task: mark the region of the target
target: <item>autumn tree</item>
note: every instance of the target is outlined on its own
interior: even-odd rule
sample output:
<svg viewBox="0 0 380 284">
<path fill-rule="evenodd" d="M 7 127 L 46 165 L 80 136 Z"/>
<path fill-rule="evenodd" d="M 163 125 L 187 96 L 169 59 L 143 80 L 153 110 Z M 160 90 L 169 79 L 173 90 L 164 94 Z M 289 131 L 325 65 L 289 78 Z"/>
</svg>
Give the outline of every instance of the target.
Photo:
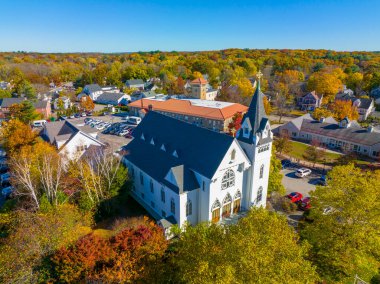
<svg viewBox="0 0 380 284">
<path fill-rule="evenodd" d="M 266 114 L 269 115 L 271 114 L 272 110 L 272 108 L 267 96 L 264 96 L 263 98 L 263 102 Z"/>
<path fill-rule="evenodd" d="M 80 100 L 80 107 L 85 110 L 88 111 L 92 111 L 95 107 L 95 105 L 92 99 L 88 96 L 83 96 Z"/>
<path fill-rule="evenodd" d="M 13 119 L 2 123 L 1 134 L 3 140 L 4 146 L 11 155 L 17 152 L 22 146 L 29 145 L 33 145 L 36 141 L 38 133 L 32 130 L 30 126 L 16 119 Z"/>
<path fill-rule="evenodd" d="M 322 118 L 326 118 L 334 116 L 333 115 L 333 114 L 329 109 L 323 108 L 315 108 L 315 109 L 312 114 L 312 115 L 314 119 L 319 120 Z"/>
<path fill-rule="evenodd" d="M 306 149 L 302 156 L 303 156 L 304 159 L 313 163 L 314 166 L 318 161 L 320 161 L 324 154 L 323 149 L 319 148 L 320 145 L 318 141 L 314 140 L 313 140 L 309 146 Z"/>
<path fill-rule="evenodd" d="M 310 262 L 306 260 L 308 250 L 308 246 L 298 242 L 298 238 L 293 229 L 288 226 L 286 218 L 261 208 L 251 210 L 246 217 L 240 219 L 236 225 L 224 226 L 213 224 L 200 224 L 193 227 L 189 225 L 180 236 L 178 241 L 173 244 L 174 253 L 171 258 L 168 266 L 172 268 L 174 275 L 173 283 L 250 283 L 254 277 L 256 283 L 314 283 L 318 278 L 315 271 Z"/>
<path fill-rule="evenodd" d="M 68 246 L 73 243 L 80 237 L 90 232 L 91 220 L 90 216 L 81 214 L 74 205 L 65 204 L 42 212 L 33 212 L 21 210 L 16 211 L 6 214 L 0 214 L 0 222 L 6 227 L 7 235 L 3 237 L 0 243 L 0 283 L 31 283 L 46 282 L 41 280 L 45 277 L 46 270 L 41 268 L 49 255 L 53 254 L 59 248 Z"/>
<path fill-rule="evenodd" d="M 379 171 L 363 171 L 352 164 L 344 166 L 336 166 L 328 175 L 328 181 L 326 186 L 318 186 L 315 192 L 311 192 L 311 206 L 310 217 L 314 222 L 306 223 L 301 232 L 302 238 L 307 240 L 312 246 L 311 260 L 316 265 L 321 276 L 327 283 L 347 283 L 353 281 L 355 274 L 369 282 L 373 275 L 377 275 L 380 262 L 380 245 L 378 231 L 380 224 L 380 193 L 378 189 Z"/>
<path fill-rule="evenodd" d="M 17 119 L 22 122 L 26 124 L 28 124 L 39 116 L 34 107 L 31 101 L 27 100 L 25 100 L 20 103 L 11 105 L 9 109 L 9 114 L 12 119 Z"/>
<path fill-rule="evenodd" d="M 277 138 L 275 139 L 273 144 L 274 144 L 276 151 L 281 154 L 284 153 L 286 154 L 292 151 L 293 145 L 288 135 L 284 134 L 282 134 Z"/>
<path fill-rule="evenodd" d="M 237 113 L 232 117 L 232 121 L 228 124 L 228 128 L 229 134 L 235 137 L 236 136 L 236 132 L 241 128 L 242 119 L 243 117 L 242 113 Z"/>
<path fill-rule="evenodd" d="M 314 91 L 314 89 L 317 93 L 325 95 L 324 96 L 324 101 L 327 102 L 331 102 L 334 98 L 337 93 L 342 89 L 342 81 L 339 79 L 337 74 L 328 73 L 323 71 L 319 71 L 314 73 L 310 76 L 308 80 L 307 87 L 309 91 Z"/>
<path fill-rule="evenodd" d="M 23 79 L 21 81 L 17 82 L 13 90 L 16 93 L 20 96 L 23 95 L 29 99 L 36 99 L 36 92 L 32 84 L 29 82 Z"/>
<path fill-rule="evenodd" d="M 107 240 L 93 234 L 88 235 L 79 240 L 74 246 L 60 249 L 52 258 L 55 280 L 61 283 L 88 282 L 115 283 L 140 282 L 150 283 L 155 282 L 157 275 L 156 269 L 162 266 L 162 260 L 167 247 L 167 243 L 161 228 L 151 222 L 146 221 L 144 225 L 141 225 L 136 228 L 126 228 Z"/>
<path fill-rule="evenodd" d="M 353 105 L 352 101 L 348 100 L 336 100 L 336 101 L 329 106 L 329 107 L 333 113 L 335 119 L 339 121 L 347 117 L 351 120 L 356 120 L 359 118 L 359 114 L 356 106 Z"/>
</svg>

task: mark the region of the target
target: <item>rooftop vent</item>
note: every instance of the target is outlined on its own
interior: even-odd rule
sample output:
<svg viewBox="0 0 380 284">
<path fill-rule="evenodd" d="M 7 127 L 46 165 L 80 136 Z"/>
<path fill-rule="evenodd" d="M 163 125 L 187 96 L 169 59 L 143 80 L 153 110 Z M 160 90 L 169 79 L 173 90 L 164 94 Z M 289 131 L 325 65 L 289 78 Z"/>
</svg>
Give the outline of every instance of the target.
<svg viewBox="0 0 380 284">
<path fill-rule="evenodd" d="M 178 158 L 178 154 L 176 150 L 174 150 L 172 155 L 177 158 Z"/>
<path fill-rule="evenodd" d="M 161 150 L 166 152 L 166 149 L 164 144 L 163 143 L 160 149 L 161 149 Z"/>
<path fill-rule="evenodd" d="M 142 138 L 140 139 L 145 140 L 144 134 L 142 132 L 141 137 Z"/>
</svg>

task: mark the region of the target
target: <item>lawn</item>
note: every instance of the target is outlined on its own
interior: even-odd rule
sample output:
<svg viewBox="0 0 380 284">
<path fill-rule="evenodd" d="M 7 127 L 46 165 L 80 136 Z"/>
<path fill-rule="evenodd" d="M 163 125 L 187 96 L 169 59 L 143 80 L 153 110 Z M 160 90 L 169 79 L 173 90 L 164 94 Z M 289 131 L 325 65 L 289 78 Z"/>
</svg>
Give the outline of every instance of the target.
<svg viewBox="0 0 380 284">
<path fill-rule="evenodd" d="M 294 158 L 302 160 L 306 160 L 305 159 L 303 156 L 306 150 L 309 145 L 295 141 L 290 141 L 292 144 L 292 151 L 288 153 L 288 155 Z M 336 162 L 336 160 L 342 155 L 335 153 L 326 152 L 324 159 L 324 161 L 321 161 L 319 162 L 325 164 L 323 163 L 330 164 Z"/>
</svg>

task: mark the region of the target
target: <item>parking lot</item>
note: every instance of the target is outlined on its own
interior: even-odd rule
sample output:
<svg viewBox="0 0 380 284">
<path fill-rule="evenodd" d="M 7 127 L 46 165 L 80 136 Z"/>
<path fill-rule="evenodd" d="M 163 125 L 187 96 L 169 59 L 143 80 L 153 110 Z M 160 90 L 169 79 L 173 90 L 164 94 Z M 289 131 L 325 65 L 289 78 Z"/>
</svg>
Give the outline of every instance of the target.
<svg viewBox="0 0 380 284">
<path fill-rule="evenodd" d="M 96 134 L 98 140 L 108 145 L 115 151 L 128 144 L 131 140 L 131 138 L 125 137 L 127 135 L 118 135 L 121 133 L 116 131 L 112 133 L 105 131 L 108 127 L 114 127 L 118 125 L 122 125 L 124 127 L 131 126 L 133 125 L 128 124 L 124 118 L 118 116 L 108 115 L 103 116 L 96 116 L 84 117 L 68 119 L 68 121 L 72 123 L 82 131 L 89 134 Z M 92 121 L 86 123 L 84 122 L 90 119 L 100 123 L 97 124 Z M 100 127 L 100 129 L 96 129 L 99 124 L 105 124 L 104 127 Z"/>
</svg>

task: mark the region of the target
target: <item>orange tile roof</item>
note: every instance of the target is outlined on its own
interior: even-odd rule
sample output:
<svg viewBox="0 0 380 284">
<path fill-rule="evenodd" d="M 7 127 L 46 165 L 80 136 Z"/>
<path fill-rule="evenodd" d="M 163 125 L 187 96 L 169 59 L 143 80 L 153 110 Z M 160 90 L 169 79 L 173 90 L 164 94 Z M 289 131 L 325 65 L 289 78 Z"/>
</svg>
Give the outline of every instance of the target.
<svg viewBox="0 0 380 284">
<path fill-rule="evenodd" d="M 206 84 L 209 82 L 203 78 L 197 78 L 195 79 L 192 81 L 191 80 L 191 84 Z"/>
<path fill-rule="evenodd" d="M 225 120 L 230 118 L 238 112 L 243 114 L 248 111 L 248 107 L 237 103 L 221 108 L 215 108 L 203 106 L 192 105 L 190 101 L 186 100 L 170 99 L 165 101 L 161 101 L 148 99 L 142 99 L 142 104 L 140 99 L 129 104 L 129 107 L 135 107 L 141 109 L 143 104 L 143 109 L 147 110 L 151 104 L 153 110 L 175 113 L 192 116 L 201 117 L 218 120 Z"/>
</svg>

